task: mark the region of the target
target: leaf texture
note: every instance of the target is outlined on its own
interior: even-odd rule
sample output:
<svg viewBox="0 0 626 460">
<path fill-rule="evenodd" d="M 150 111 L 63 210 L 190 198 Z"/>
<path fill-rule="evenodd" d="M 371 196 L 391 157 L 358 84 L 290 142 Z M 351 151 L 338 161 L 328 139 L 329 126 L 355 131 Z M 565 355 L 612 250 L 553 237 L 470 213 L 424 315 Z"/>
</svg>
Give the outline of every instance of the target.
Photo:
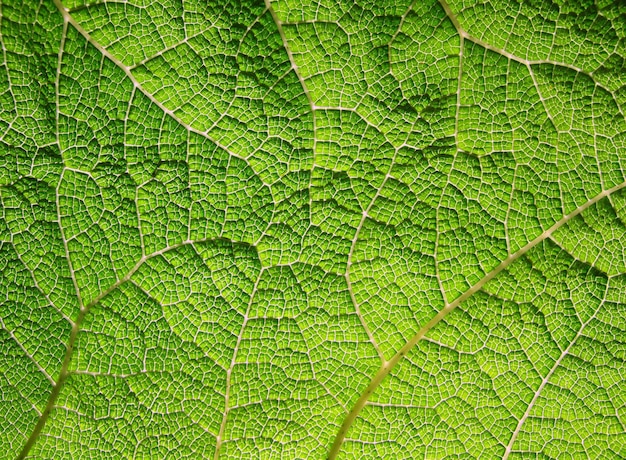
<svg viewBox="0 0 626 460">
<path fill-rule="evenodd" d="M 0 458 L 39 459 L 251 458 L 626 459 L 626 10 L 622 2 L 420 0 L 395 2 L 140 0 L 0 0 Z"/>
</svg>

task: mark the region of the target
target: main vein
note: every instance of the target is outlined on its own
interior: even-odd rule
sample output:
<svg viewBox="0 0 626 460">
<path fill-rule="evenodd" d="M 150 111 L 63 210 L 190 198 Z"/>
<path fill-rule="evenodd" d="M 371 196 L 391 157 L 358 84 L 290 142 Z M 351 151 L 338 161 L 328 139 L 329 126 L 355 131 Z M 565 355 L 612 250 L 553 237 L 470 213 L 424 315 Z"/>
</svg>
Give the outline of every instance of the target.
<svg viewBox="0 0 626 460">
<path fill-rule="evenodd" d="M 517 251 L 510 255 L 460 296 L 450 303 L 446 305 L 411 338 L 405 344 L 390 360 L 383 364 L 362 393 L 343 422 L 335 438 L 328 455 L 328 460 L 336 459 L 350 428 L 370 398 L 385 378 L 395 367 L 428 332 L 464 301 L 480 290 L 490 281 L 514 262 L 540 243 L 548 238 L 556 231 L 568 222 L 602 199 L 626 187 L 626 181 L 600 193 L 559 220 L 546 230 Z"/>
</svg>

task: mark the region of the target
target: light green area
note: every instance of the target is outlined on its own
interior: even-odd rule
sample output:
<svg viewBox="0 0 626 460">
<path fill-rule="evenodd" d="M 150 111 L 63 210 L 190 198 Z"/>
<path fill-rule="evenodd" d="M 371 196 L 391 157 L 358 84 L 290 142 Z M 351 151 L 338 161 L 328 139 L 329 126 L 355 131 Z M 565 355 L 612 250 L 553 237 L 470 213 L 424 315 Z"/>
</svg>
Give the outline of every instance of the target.
<svg viewBox="0 0 626 460">
<path fill-rule="evenodd" d="M 605 274 L 574 259 L 553 243 L 543 242 L 517 261 L 430 332 L 408 357 L 383 383 L 353 427 L 354 438 L 346 442 L 342 457 L 389 458 L 400 452 L 399 458 L 502 458 L 521 418 L 526 418 L 514 440 L 509 458 L 527 458 L 539 451 L 547 458 L 598 458 L 623 456 L 626 439 L 623 422 L 624 398 L 620 383 L 626 378 L 623 367 L 624 347 L 619 345 L 624 325 L 617 317 L 625 311 L 619 299 L 625 283 L 619 278 L 608 279 Z"/>
<path fill-rule="evenodd" d="M 346 458 L 570 459 L 626 457 L 626 177 L 626 11 L 620 2 L 386 1 L 167 1 L 0 0 L 0 459 L 187 458 Z"/>
</svg>

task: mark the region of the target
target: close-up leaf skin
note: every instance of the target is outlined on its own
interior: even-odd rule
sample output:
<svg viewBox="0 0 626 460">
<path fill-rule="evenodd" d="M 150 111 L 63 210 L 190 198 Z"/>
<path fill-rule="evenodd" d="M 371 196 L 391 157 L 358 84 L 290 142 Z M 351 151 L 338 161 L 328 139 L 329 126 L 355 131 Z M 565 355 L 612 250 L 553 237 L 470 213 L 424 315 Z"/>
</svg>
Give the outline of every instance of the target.
<svg viewBox="0 0 626 460">
<path fill-rule="evenodd" d="M 0 0 L 0 459 L 622 459 L 626 457 L 626 2 L 611 0 L 357 0 Z"/>
</svg>

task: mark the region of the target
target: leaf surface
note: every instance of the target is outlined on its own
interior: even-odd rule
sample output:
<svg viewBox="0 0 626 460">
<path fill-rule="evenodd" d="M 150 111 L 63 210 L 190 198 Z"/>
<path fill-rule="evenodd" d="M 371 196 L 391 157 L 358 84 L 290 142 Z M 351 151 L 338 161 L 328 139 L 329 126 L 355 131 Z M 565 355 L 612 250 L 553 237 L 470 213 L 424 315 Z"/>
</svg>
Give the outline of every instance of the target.
<svg viewBox="0 0 626 460">
<path fill-rule="evenodd" d="M 626 118 L 626 11 L 620 2 L 442 1 L 360 2 L 268 0 L 261 2 L 43 0 L 39 3 L 0 1 L 0 353 L 0 450 L 2 458 L 573 458 L 626 458 Z"/>
</svg>

